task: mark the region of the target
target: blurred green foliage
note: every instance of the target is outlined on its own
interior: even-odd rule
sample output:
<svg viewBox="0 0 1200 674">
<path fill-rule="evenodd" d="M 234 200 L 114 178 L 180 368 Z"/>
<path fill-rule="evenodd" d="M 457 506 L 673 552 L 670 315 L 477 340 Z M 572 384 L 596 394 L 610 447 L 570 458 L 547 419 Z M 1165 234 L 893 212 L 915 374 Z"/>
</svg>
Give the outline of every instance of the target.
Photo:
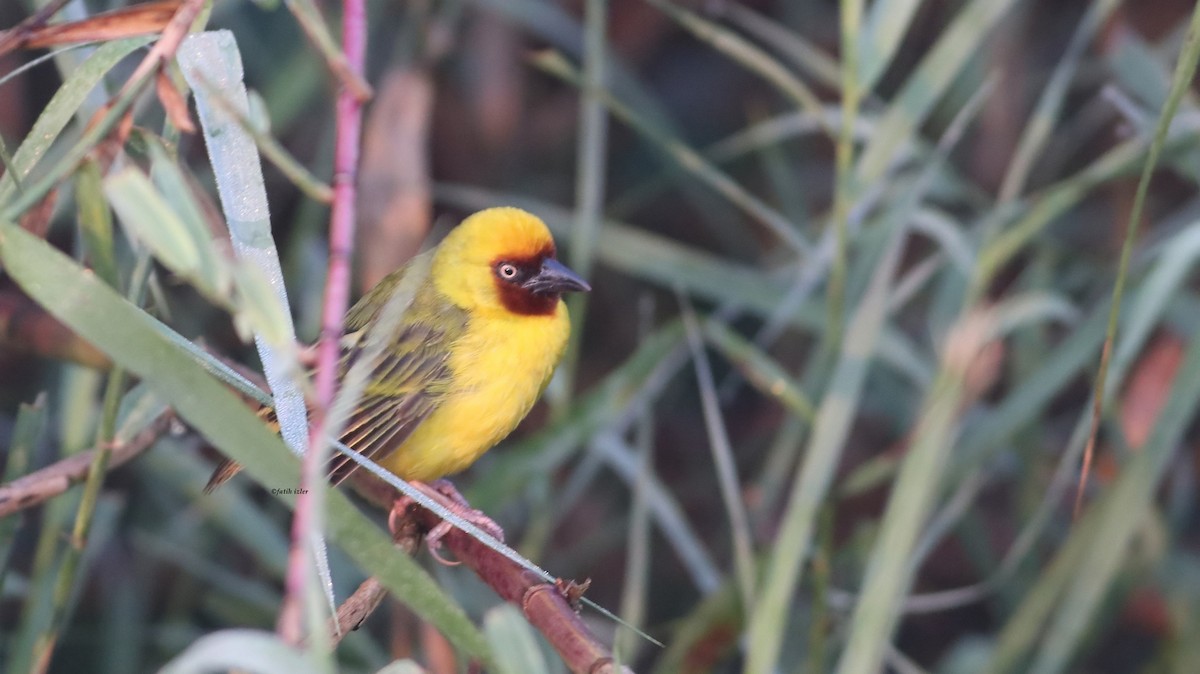
<svg viewBox="0 0 1200 674">
<path fill-rule="evenodd" d="M 1200 109 L 1192 92 L 1195 7 L 1189 2 L 950 0 L 732 1 L 369 1 L 368 104 L 359 184 L 359 288 L 472 210 L 504 203 L 528 208 L 548 221 L 572 265 L 589 271 L 595 293 L 572 308 L 578 342 L 541 406 L 513 436 L 457 480 L 471 502 L 499 520 L 513 546 L 555 575 L 593 579 L 589 595 L 665 642 L 664 650 L 625 636 L 590 612 L 587 620 L 636 672 L 711 672 L 1200 672 L 1200 534 L 1195 414 L 1200 401 L 1200 309 L 1192 271 L 1200 251 Z M 193 426 L 95 481 L 0 522 L 0 658 L 4 671 L 191 671 L 207 662 L 270 671 L 323 671 L 329 664 L 284 648 L 270 634 L 282 595 L 290 510 L 262 487 L 293 467 L 279 443 L 210 375 L 196 345 L 254 369 L 258 361 L 238 329 L 280 324 L 229 256 L 204 139 L 175 131 L 150 90 L 116 101 L 134 110 L 136 130 L 123 148 L 97 147 L 121 110 L 106 110 L 148 44 L 139 37 L 68 50 L 21 72 L 41 51 L 0 58 L 0 445 L 5 483 L 85 449 L 133 436 L 168 402 Z M 262 146 L 271 220 L 301 341 L 315 337 L 324 280 L 335 80 L 285 3 L 216 2 L 207 27 L 233 31 L 252 93 L 247 123 Z M 381 610 L 336 650 L 337 671 L 457 671 L 474 654 L 500 672 L 564 671 L 545 641 L 465 570 L 395 563 L 380 530 L 337 495 L 329 503 L 334 594 L 344 599 L 366 574 L 381 574 L 406 608 Z M 1079 518 L 1071 510 L 1104 349 L 1110 352 L 1094 467 Z M 199 494 L 217 450 L 242 458 L 249 473 L 208 498 Z M 75 20 L 126 2 L 72 2 L 56 20 Z M 16 26 L 39 2 L 0 6 L 0 26 Z M 1116 285 L 1125 290 L 1114 336 L 1106 326 Z M 448 643 L 413 616 L 440 627 L 457 650 L 447 665 Z M 1150 160 L 1146 194 L 1135 210 L 1139 175 Z M 323 3 L 324 21 L 337 27 L 337 3 Z"/>
</svg>

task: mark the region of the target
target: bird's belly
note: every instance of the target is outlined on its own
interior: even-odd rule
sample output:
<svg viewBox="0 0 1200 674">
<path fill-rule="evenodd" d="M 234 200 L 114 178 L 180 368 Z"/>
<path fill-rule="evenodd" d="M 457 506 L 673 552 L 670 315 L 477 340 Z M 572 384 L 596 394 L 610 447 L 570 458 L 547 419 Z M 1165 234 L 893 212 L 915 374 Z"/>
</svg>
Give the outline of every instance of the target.
<svg viewBox="0 0 1200 674">
<path fill-rule="evenodd" d="M 476 330 L 466 337 L 450 361 L 457 385 L 404 443 L 383 462 L 383 466 L 404 479 L 428 481 L 463 470 L 510 433 L 529 412 L 552 374 L 565 346 L 567 331 L 566 311 L 562 310 L 553 316 L 494 331 Z"/>
</svg>

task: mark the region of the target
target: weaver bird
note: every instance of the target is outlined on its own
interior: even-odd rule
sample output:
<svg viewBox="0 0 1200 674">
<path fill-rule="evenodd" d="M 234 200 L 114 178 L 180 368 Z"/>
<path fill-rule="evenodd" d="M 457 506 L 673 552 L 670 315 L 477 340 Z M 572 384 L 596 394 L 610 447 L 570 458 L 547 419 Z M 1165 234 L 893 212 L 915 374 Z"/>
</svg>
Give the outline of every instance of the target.
<svg viewBox="0 0 1200 674">
<path fill-rule="evenodd" d="M 557 260 L 554 242 L 545 224 L 533 215 L 517 208 L 491 208 L 468 217 L 438 245 L 384 278 L 347 313 L 339 369 L 341 378 L 373 338 L 368 335 L 407 273 L 414 269 L 428 269 L 378 363 L 374 365 L 361 396 L 340 437 L 341 441 L 405 480 L 428 482 L 465 469 L 510 433 L 528 413 L 548 383 L 568 341 L 570 326 L 563 293 L 590 291 L 589 284 Z M 339 484 L 359 465 L 337 452 L 330 463 L 330 480 Z M 241 469 L 228 459 L 217 468 L 205 489 L 209 492 Z"/>
</svg>

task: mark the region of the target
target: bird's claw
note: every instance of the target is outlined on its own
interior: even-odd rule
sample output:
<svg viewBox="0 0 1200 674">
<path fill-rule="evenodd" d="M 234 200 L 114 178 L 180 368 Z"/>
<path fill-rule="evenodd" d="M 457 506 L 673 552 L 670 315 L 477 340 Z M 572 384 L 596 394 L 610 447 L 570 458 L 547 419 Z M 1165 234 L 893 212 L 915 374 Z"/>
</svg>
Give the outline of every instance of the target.
<svg viewBox="0 0 1200 674">
<path fill-rule="evenodd" d="M 498 524 L 482 511 L 472 508 L 458 490 L 449 480 L 439 479 L 427 484 L 423 483 L 414 483 L 414 485 L 446 507 L 450 512 L 484 531 L 489 535 L 500 541 L 504 540 L 504 531 Z M 443 522 L 435 530 L 444 526 L 447 532 L 451 526 L 448 522 Z"/>
<path fill-rule="evenodd" d="M 432 557 L 440 563 L 446 566 L 458 566 L 462 561 L 445 558 L 441 553 L 442 546 L 441 539 L 452 529 L 451 524 L 447 521 L 442 521 L 428 532 L 425 537 L 425 542 Z"/>
<path fill-rule="evenodd" d="M 470 507 L 455 487 L 447 480 L 442 479 L 429 483 L 412 482 L 413 486 L 445 507 L 456 516 L 477 527 L 499 541 L 504 541 L 504 532 L 497 523 L 481 511 Z M 431 554 L 438 562 L 448 566 L 456 565 L 462 562 L 445 558 L 440 552 L 442 548 L 442 540 L 453 527 L 451 522 L 442 520 L 425 534 L 425 541 Z M 410 497 L 402 496 L 394 502 L 389 518 L 389 527 L 393 533 L 399 530 L 400 522 L 414 502 Z"/>
</svg>

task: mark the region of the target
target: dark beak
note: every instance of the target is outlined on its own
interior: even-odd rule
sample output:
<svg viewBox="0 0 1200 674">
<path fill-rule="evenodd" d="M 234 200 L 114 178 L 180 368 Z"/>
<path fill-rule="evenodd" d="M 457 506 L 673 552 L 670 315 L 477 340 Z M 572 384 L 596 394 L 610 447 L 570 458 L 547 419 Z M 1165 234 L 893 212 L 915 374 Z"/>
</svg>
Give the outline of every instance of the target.
<svg viewBox="0 0 1200 674">
<path fill-rule="evenodd" d="M 543 262 L 539 272 L 524 282 L 521 286 L 536 294 L 544 295 L 557 294 L 568 292 L 587 292 L 591 290 L 590 285 L 567 267 L 553 258 L 546 258 Z"/>
</svg>

